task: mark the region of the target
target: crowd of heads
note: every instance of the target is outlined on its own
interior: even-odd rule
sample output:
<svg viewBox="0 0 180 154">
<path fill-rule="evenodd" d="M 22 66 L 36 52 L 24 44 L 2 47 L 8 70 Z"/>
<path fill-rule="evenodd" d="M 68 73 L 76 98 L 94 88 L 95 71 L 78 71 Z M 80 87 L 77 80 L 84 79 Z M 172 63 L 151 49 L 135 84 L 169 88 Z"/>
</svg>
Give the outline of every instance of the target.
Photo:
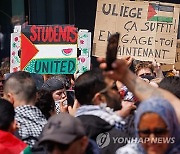
<svg viewBox="0 0 180 154">
<path fill-rule="evenodd" d="M 1 95 L 0 104 L 0 133 L 7 132 L 17 137 L 16 141 L 18 141 L 17 145 L 20 145 L 21 152 L 29 146 L 32 153 L 39 150 L 43 153 L 49 152 L 54 153 L 78 154 L 93 153 L 115 153 L 120 154 L 126 151 L 129 145 L 126 141 L 122 144 L 105 140 L 111 137 L 136 138 L 171 137 L 175 137 L 175 143 L 179 143 L 179 125 L 175 110 L 167 100 L 160 98 L 151 98 L 142 102 L 139 98 L 126 87 L 127 85 L 107 77 L 101 69 L 97 68 L 86 72 L 81 75 L 76 79 L 73 75 L 47 75 L 43 76 L 38 74 L 31 74 L 27 72 L 21 71 L 4 75 L 2 72 L 0 78 Z M 180 76 L 170 76 L 162 78 L 158 78 L 158 74 L 153 63 L 136 61 L 133 66 L 130 67 L 134 72 L 138 78 L 142 79 L 143 83 L 145 82 L 157 88 L 159 87 L 168 91 L 180 99 L 180 89 L 179 91 L 180 80 Z M 135 145 L 139 151 L 145 151 L 149 154 L 154 150 L 156 154 L 161 150 L 161 153 L 164 154 L 175 149 L 175 144 L 167 144 L 161 143 L 154 147 L 148 143 L 139 143 Z M 70 99 L 67 93 L 69 91 L 73 94 L 74 104 L 69 105 Z"/>
</svg>

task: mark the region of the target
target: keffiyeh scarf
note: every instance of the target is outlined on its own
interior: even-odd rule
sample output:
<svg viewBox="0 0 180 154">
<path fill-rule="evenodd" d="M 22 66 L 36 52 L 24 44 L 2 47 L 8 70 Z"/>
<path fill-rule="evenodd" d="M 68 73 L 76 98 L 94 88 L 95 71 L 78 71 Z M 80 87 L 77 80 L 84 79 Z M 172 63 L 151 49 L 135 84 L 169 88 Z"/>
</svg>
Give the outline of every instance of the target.
<svg viewBox="0 0 180 154">
<path fill-rule="evenodd" d="M 15 118 L 19 126 L 19 128 L 18 132 L 22 140 L 32 147 L 34 145 L 38 138 L 41 133 L 42 130 L 44 126 L 47 122 L 44 115 L 42 113 L 37 107 L 28 105 L 23 105 L 25 106 L 16 107 L 15 110 L 15 114 L 16 112 Z"/>
<path fill-rule="evenodd" d="M 129 128 L 127 125 L 129 125 L 129 124 L 126 120 L 119 116 L 110 108 L 103 104 L 99 105 L 86 105 L 82 106 L 77 110 L 76 117 L 83 115 L 93 115 L 98 117 L 102 119 L 111 125 L 116 127 L 118 129 L 122 131 L 128 132 Z"/>
</svg>

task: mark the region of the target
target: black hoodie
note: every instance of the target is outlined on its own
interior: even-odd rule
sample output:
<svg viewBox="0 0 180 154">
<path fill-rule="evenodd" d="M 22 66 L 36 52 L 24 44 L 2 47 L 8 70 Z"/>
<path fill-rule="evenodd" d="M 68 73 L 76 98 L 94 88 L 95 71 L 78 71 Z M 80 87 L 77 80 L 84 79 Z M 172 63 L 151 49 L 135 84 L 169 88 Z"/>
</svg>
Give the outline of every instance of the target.
<svg viewBox="0 0 180 154">
<path fill-rule="evenodd" d="M 118 148 L 122 147 L 123 146 L 128 143 L 123 142 L 123 140 L 126 136 L 126 138 L 131 137 L 126 134 L 126 133 L 119 130 L 102 119 L 96 116 L 92 115 L 80 115 L 82 116 L 78 116 L 78 117 L 82 122 L 84 126 L 86 131 L 86 135 L 91 139 L 97 142 L 98 145 L 102 154 L 114 154 Z M 102 133 L 104 134 L 101 134 Z"/>
</svg>

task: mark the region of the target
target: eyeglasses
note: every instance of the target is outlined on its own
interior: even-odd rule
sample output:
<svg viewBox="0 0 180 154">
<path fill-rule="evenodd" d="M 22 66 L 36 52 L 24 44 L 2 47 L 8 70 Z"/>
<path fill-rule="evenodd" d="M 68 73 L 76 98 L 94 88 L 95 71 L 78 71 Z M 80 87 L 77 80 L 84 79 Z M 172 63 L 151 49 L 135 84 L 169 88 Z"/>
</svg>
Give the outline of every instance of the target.
<svg viewBox="0 0 180 154">
<path fill-rule="evenodd" d="M 166 134 L 168 131 L 168 129 L 166 128 L 157 128 L 153 130 L 153 131 L 149 129 L 139 130 L 138 132 L 140 136 L 144 137 L 148 137 L 151 135 L 149 134 L 154 134 L 156 137 L 166 135 Z"/>
</svg>

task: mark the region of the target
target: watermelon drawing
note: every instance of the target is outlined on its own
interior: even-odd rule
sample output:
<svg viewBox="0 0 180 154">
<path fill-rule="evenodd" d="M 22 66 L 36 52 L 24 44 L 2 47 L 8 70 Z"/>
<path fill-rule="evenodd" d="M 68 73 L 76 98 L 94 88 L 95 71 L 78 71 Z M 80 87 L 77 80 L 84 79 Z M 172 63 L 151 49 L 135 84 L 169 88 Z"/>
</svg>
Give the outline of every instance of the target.
<svg viewBox="0 0 180 154">
<path fill-rule="evenodd" d="M 62 49 L 62 53 L 67 56 L 70 56 L 72 53 L 73 49 L 72 48 L 68 48 L 66 49 Z"/>
</svg>

